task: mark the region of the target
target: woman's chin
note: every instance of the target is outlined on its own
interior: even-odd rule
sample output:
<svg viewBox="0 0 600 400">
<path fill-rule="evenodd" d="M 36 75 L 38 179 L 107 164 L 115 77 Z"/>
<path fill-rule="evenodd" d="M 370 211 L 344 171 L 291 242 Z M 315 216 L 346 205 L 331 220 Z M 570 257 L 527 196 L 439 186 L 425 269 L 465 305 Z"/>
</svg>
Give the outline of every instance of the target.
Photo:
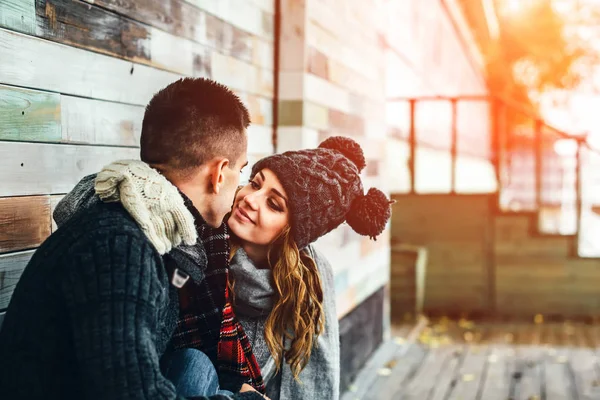
<svg viewBox="0 0 600 400">
<path fill-rule="evenodd" d="M 228 222 L 229 231 L 239 239 L 243 241 L 247 241 L 247 236 L 241 226 L 240 227 L 240 222 L 238 221 L 234 218 L 230 218 Z"/>
</svg>

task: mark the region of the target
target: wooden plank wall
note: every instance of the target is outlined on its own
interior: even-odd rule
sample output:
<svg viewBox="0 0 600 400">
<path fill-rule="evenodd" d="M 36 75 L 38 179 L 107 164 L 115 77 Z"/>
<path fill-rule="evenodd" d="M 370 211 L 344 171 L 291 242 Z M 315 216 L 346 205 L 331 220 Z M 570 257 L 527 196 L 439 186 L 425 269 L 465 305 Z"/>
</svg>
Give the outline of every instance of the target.
<svg viewBox="0 0 600 400">
<path fill-rule="evenodd" d="M 413 310 L 415 299 L 414 258 L 399 250 L 400 244 L 425 246 L 428 251 L 425 292 L 425 313 L 459 315 L 466 313 L 475 316 L 521 317 L 530 318 L 537 314 L 553 317 L 590 317 L 600 315 L 600 301 L 597 294 L 600 283 L 600 259 L 582 259 L 575 256 L 575 238 L 566 236 L 542 236 L 536 232 L 534 213 L 499 214 L 494 208 L 494 195 L 394 195 L 397 202 L 394 206 L 392 218 L 392 256 L 391 269 L 392 313 L 399 314 Z"/>
<path fill-rule="evenodd" d="M 282 31 L 282 56 L 280 116 L 279 123 L 287 128 L 279 134 L 278 145 L 285 145 L 286 139 L 296 140 L 301 137 L 315 145 L 328 136 L 339 135 L 351 137 L 361 144 L 367 164 L 362 176 L 365 187 L 386 188 L 385 121 L 385 52 L 379 40 L 382 30 L 378 20 L 381 10 L 381 1 L 338 0 L 323 2 L 307 2 L 303 14 L 295 11 L 298 1 L 285 0 L 289 19 Z M 348 226 L 341 226 L 317 242 L 335 269 L 336 281 L 337 308 L 339 316 L 344 316 L 389 282 L 389 232 L 385 231 L 376 242 L 357 234 Z M 299 46 L 298 41 L 305 51 L 301 54 L 293 50 Z M 297 31 L 296 25 L 304 28 Z M 294 83 L 300 79 L 300 86 Z"/>
<path fill-rule="evenodd" d="M 54 229 L 51 214 L 58 201 L 79 179 L 116 159 L 139 158 L 138 142 L 145 105 L 155 92 L 182 76 L 206 76 L 225 84 L 237 92 L 249 107 L 253 123 L 249 133 L 250 162 L 272 152 L 273 46 L 273 2 L 268 0 L 135 0 L 124 2 L 117 0 L 3 0 L 0 4 L 0 183 L 0 311 L 6 307 L 17 280 L 34 250 Z"/>
<path fill-rule="evenodd" d="M 504 315 L 530 316 L 540 314 L 550 317 L 576 317 L 597 316 L 600 312 L 600 301 L 597 290 L 600 286 L 600 259 L 583 259 L 575 257 L 575 241 L 574 237 L 531 235 L 535 230 L 535 220 L 532 215 L 521 215 L 517 214 L 496 216 L 494 226 L 494 251 L 496 271 L 497 312 Z"/>
<path fill-rule="evenodd" d="M 393 302 L 392 313 L 412 312 L 415 307 L 415 284 L 414 259 L 401 250 L 403 245 L 424 246 L 427 250 L 427 259 L 425 281 L 424 312 L 429 313 L 457 313 L 464 312 L 478 314 L 484 313 L 488 307 L 487 272 L 491 261 L 490 232 L 490 195 L 466 195 L 454 196 L 442 194 L 438 195 L 393 195 L 397 203 L 393 206 L 392 219 L 392 239 L 391 286 Z"/>
</svg>

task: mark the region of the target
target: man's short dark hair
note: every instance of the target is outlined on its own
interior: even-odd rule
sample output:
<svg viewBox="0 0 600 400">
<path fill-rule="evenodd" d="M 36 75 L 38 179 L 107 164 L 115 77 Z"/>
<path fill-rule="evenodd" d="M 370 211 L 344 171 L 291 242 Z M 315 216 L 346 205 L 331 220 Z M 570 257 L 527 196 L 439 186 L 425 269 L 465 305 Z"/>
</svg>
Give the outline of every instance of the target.
<svg viewBox="0 0 600 400">
<path fill-rule="evenodd" d="M 146 107 L 142 128 L 140 143 L 141 149 L 141 160 L 166 172 L 184 176 L 198 167 L 216 157 L 225 157 L 229 159 L 231 168 L 246 149 L 245 129 L 250 125 L 249 112 L 237 95 L 225 86 L 206 78 L 183 78 L 169 85 L 154 95 Z"/>
</svg>

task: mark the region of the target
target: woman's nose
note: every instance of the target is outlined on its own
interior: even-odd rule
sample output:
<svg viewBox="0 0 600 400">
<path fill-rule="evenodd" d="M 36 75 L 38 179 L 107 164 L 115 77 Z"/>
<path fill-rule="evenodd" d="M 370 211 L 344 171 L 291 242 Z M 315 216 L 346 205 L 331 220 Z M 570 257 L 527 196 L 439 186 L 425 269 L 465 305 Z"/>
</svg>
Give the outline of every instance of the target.
<svg viewBox="0 0 600 400">
<path fill-rule="evenodd" d="M 251 209 L 256 210 L 257 206 L 256 192 L 247 195 L 244 197 L 244 201 Z"/>
</svg>

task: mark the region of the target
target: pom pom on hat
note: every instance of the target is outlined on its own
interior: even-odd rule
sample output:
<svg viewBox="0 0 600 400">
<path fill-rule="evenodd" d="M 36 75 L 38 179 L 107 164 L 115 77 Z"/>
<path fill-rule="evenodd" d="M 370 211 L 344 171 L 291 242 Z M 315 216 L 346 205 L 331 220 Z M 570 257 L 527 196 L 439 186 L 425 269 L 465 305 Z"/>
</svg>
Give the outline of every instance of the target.
<svg viewBox="0 0 600 400">
<path fill-rule="evenodd" d="M 359 144 L 352 139 L 340 136 L 333 136 L 322 142 L 318 147 L 321 148 L 334 150 L 339 152 L 351 161 L 357 168 L 360 173 L 366 165 L 364 154 Z"/>
<path fill-rule="evenodd" d="M 349 211 L 346 216 L 346 220 L 353 230 L 361 235 L 368 236 L 373 239 L 384 231 L 385 226 L 391 215 L 391 206 L 392 202 L 388 200 L 383 192 L 375 188 L 371 188 L 366 195 L 356 198 L 353 202 Z"/>
</svg>

